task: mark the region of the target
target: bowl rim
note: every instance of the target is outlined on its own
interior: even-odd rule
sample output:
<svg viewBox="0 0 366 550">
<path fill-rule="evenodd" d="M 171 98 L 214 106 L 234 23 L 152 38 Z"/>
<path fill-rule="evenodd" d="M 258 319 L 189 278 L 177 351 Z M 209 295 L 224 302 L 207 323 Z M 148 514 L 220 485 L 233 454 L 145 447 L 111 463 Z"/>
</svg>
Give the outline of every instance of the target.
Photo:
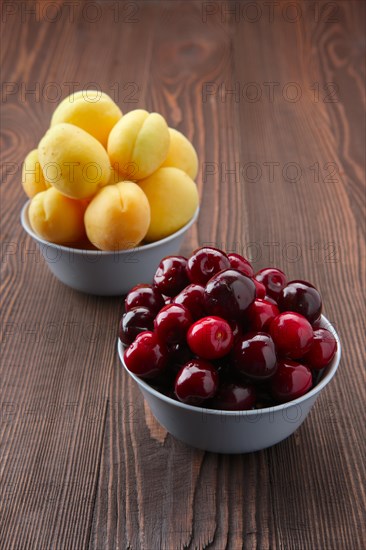
<svg viewBox="0 0 366 550">
<path fill-rule="evenodd" d="M 156 390 L 145 381 L 129 371 L 124 361 L 123 354 L 125 347 L 117 336 L 117 348 L 120 361 L 130 377 L 142 388 L 154 396 L 178 408 L 185 409 L 192 412 L 203 412 L 208 415 L 239 416 L 252 416 L 260 414 L 273 413 L 284 410 L 291 407 L 299 405 L 318 393 L 328 384 L 335 374 L 339 365 L 341 357 L 341 346 L 339 337 L 331 322 L 322 314 L 321 319 L 320 328 L 326 328 L 335 336 L 337 343 L 337 348 L 336 353 L 331 362 L 326 368 L 327 369 L 322 379 L 309 392 L 298 398 L 288 402 L 264 408 L 249 410 L 244 410 L 230 411 L 219 409 L 210 409 L 198 406 L 194 406 L 180 402 L 169 397 Z"/>
<path fill-rule="evenodd" d="M 50 242 L 38 236 L 31 227 L 29 221 L 28 212 L 31 200 L 28 200 L 23 206 L 20 214 L 21 224 L 24 230 L 36 241 L 44 245 L 69 253 L 73 253 L 81 255 L 89 254 L 92 256 L 111 256 L 129 254 L 133 251 L 138 252 L 155 248 L 177 238 L 183 234 L 194 224 L 198 217 L 200 210 L 200 206 L 197 206 L 197 208 L 191 219 L 181 228 L 172 234 L 157 241 L 150 243 L 123 250 L 108 251 L 83 249 L 79 248 L 75 248 L 55 243 Z"/>
</svg>

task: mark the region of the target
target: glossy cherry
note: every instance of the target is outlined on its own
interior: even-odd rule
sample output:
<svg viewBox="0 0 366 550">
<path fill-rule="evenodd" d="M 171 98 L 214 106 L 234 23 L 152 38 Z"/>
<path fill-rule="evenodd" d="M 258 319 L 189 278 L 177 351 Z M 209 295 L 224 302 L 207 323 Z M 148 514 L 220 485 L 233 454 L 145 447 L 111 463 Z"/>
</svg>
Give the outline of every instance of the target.
<svg viewBox="0 0 366 550">
<path fill-rule="evenodd" d="M 228 256 L 230 263 L 231 268 L 234 269 L 251 278 L 254 276 L 254 272 L 253 268 L 249 262 L 248 260 L 247 260 L 242 256 L 238 254 L 234 253 L 229 253 Z"/>
<path fill-rule="evenodd" d="M 293 359 L 298 359 L 304 356 L 311 348 L 313 341 L 313 330 L 311 325 L 305 317 L 295 312 L 284 312 L 273 319 L 270 326 L 270 333 L 280 355 L 289 357 Z"/>
<path fill-rule="evenodd" d="M 169 345 L 184 341 L 188 330 L 193 321 L 189 310 L 180 304 L 171 303 L 163 307 L 157 315 L 154 322 L 155 329 L 160 339 Z"/>
<path fill-rule="evenodd" d="M 228 354 L 232 349 L 234 338 L 232 330 L 228 322 L 221 318 L 213 316 L 209 316 L 196 321 L 189 329 L 187 335 L 187 342 L 191 350 L 200 357 L 210 360 L 218 359 Z"/>
<path fill-rule="evenodd" d="M 178 373 L 175 382 L 175 393 L 178 399 L 184 403 L 197 405 L 213 397 L 217 391 L 219 379 L 218 373 L 212 364 L 202 359 L 195 359 L 185 364 Z"/>
<path fill-rule="evenodd" d="M 310 390 L 312 386 L 312 374 L 309 368 L 304 365 L 288 359 L 278 362 L 277 371 L 271 381 L 271 392 L 275 399 L 280 402 L 287 402 L 302 396 Z"/>
<path fill-rule="evenodd" d="M 327 366 L 333 358 L 337 349 L 337 341 L 331 332 L 326 329 L 320 328 L 314 331 L 314 337 L 312 345 L 309 352 L 304 356 L 303 361 L 312 369 L 321 369 Z"/>
<path fill-rule="evenodd" d="M 194 284 L 190 284 L 179 293 L 174 299 L 174 303 L 180 304 L 186 307 L 190 312 L 194 320 L 200 319 L 206 315 L 204 305 L 204 287 L 200 285 Z"/>
<path fill-rule="evenodd" d="M 180 291 L 184 289 L 189 282 L 186 269 L 187 265 L 187 259 L 182 256 L 167 256 L 161 260 L 154 277 L 154 284 L 160 293 L 170 297 L 176 296 Z"/>
<path fill-rule="evenodd" d="M 132 288 L 128 294 L 125 300 L 125 311 L 128 312 L 133 308 L 141 306 L 146 308 L 156 314 L 164 305 L 164 299 L 161 294 L 156 288 L 151 285 L 145 284 L 139 284 Z"/>
<path fill-rule="evenodd" d="M 250 323 L 251 331 L 260 331 L 269 332 L 269 328 L 272 321 L 280 312 L 275 302 L 270 302 L 266 299 L 256 299 L 254 303 L 250 307 L 247 314 Z"/>
<path fill-rule="evenodd" d="M 218 391 L 211 403 L 211 407 L 220 410 L 233 410 L 231 411 L 249 410 L 254 407 L 256 399 L 256 394 L 254 386 L 250 385 L 244 385 L 236 383 L 225 383 L 220 386 Z"/>
<path fill-rule="evenodd" d="M 286 275 L 280 270 L 276 268 L 264 268 L 255 274 L 255 279 L 264 285 L 267 291 L 266 293 L 277 301 L 278 296 L 282 289 L 287 283 Z"/>
<path fill-rule="evenodd" d="M 229 321 L 232 319 L 240 320 L 254 301 L 256 293 L 254 281 L 237 271 L 230 269 L 220 272 L 209 280 L 205 289 L 205 307 L 209 315 L 219 316 Z"/>
<path fill-rule="evenodd" d="M 277 306 L 278 308 L 277 304 L 277 301 L 273 299 L 273 298 L 268 295 L 264 295 L 266 296 L 263 298 L 265 301 Z"/>
<path fill-rule="evenodd" d="M 256 298 L 261 299 L 262 299 L 265 297 L 266 293 L 266 288 L 263 283 L 262 283 L 258 281 L 254 278 L 253 281 L 255 285 L 256 289 Z"/>
<path fill-rule="evenodd" d="M 194 252 L 194 254 L 189 258 L 187 268 L 188 276 L 191 282 L 201 285 L 205 285 L 212 276 L 221 271 L 230 267 L 230 262 L 226 254 L 221 250 L 211 247 L 202 247 Z"/>
<path fill-rule="evenodd" d="M 308 282 L 297 280 L 288 283 L 281 291 L 278 297 L 278 306 L 281 311 L 293 311 L 302 314 L 312 324 L 319 319 L 322 309 L 322 300 L 320 294 L 316 288 Z"/>
<path fill-rule="evenodd" d="M 167 349 L 164 343 L 159 340 L 157 334 L 151 331 L 140 333 L 135 340 L 126 350 L 124 354 L 124 360 L 128 370 L 140 377 L 148 379 L 155 377 L 164 371 L 167 366 L 169 358 Z"/>
<path fill-rule="evenodd" d="M 124 313 L 121 319 L 119 327 L 119 338 L 124 345 L 130 345 L 141 332 L 152 331 L 154 327 L 154 314 L 147 307 L 135 307 Z"/>
<path fill-rule="evenodd" d="M 235 368 L 242 374 L 250 378 L 257 380 L 265 380 L 273 376 L 276 371 L 277 366 L 277 362 L 275 346 L 273 340 L 268 334 L 259 332 L 253 332 L 245 335 L 236 342 L 233 351 L 233 363 Z"/>
</svg>

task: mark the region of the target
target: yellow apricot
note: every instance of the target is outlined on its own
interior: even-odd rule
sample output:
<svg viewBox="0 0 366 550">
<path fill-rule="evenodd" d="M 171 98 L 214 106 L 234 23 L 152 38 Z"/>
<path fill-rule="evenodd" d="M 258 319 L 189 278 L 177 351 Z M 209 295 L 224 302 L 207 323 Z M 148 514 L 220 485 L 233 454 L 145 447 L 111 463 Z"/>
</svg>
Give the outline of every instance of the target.
<svg viewBox="0 0 366 550">
<path fill-rule="evenodd" d="M 198 171 L 198 156 L 191 142 L 180 132 L 172 128 L 169 128 L 170 136 L 170 145 L 167 157 L 161 166 L 162 167 L 174 167 L 179 168 L 185 172 L 195 181 Z"/>
<path fill-rule="evenodd" d="M 68 197 L 77 199 L 90 198 L 102 187 L 108 183 L 111 173 L 110 162 L 106 151 L 100 143 L 92 136 L 77 126 L 66 123 L 61 123 L 50 128 L 40 142 L 38 149 L 39 159 L 45 178 L 57 189 Z"/>
<path fill-rule="evenodd" d="M 165 120 L 159 113 L 149 113 L 141 108 L 130 112 L 123 116 L 112 129 L 109 136 L 107 148 L 111 163 L 117 166 L 122 177 L 134 180 L 139 180 L 145 178 L 153 173 L 164 161 L 168 153 L 170 140 L 169 130 Z"/>
<path fill-rule="evenodd" d="M 45 179 L 39 162 L 38 154 L 38 150 L 34 149 L 28 153 L 23 163 L 22 170 L 22 185 L 25 192 L 29 198 L 33 198 L 36 194 L 45 190 L 51 186 Z"/>
<path fill-rule="evenodd" d="M 86 210 L 84 220 L 86 231 L 88 238 L 93 245 L 102 250 L 121 250 L 136 247 L 145 237 L 150 221 L 150 209 L 148 201 L 145 195 L 138 185 L 129 181 L 124 181 L 113 185 L 109 185 L 102 189 L 92 200 Z"/>
<path fill-rule="evenodd" d="M 45 191 L 39 193 L 33 197 L 30 204 L 28 213 L 30 225 L 36 234 L 47 241 L 58 244 L 70 244 L 81 240 L 85 235 L 85 231 L 83 219 L 84 208 L 81 202 L 67 197 L 62 194 L 53 187 L 51 187 Z"/>
<path fill-rule="evenodd" d="M 93 90 L 82 90 L 69 95 L 59 104 L 53 114 L 51 121 L 51 127 L 60 123 L 69 123 L 81 128 L 90 134 L 95 138 L 106 148 L 109 134 L 114 125 L 119 121 L 122 116 L 121 110 L 111 98 L 105 93 Z"/>
<path fill-rule="evenodd" d="M 151 212 L 151 222 L 145 240 L 150 242 L 158 240 L 168 236 L 183 227 L 193 216 L 197 208 L 199 200 L 197 187 L 193 180 L 183 171 L 177 168 L 171 167 L 164 167 L 159 169 L 149 177 L 139 182 L 141 188 L 147 196 L 150 206 Z"/>
</svg>

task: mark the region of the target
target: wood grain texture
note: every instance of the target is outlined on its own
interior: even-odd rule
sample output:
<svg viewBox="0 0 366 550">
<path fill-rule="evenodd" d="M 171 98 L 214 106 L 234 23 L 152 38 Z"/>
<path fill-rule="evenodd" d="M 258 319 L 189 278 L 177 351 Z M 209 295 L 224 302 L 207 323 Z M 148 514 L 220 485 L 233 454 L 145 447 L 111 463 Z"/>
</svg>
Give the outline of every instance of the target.
<svg viewBox="0 0 366 550">
<path fill-rule="evenodd" d="M 28 1 L 2 4 L 1 55 L 2 72 L 1 155 L 1 398 L 0 548 L 29 549 L 71 548 L 151 550 L 207 549 L 359 549 L 365 546 L 365 456 L 364 305 L 365 259 L 365 50 L 364 35 L 365 5 L 364 1 L 269 3 L 223 2 L 76 2 L 71 10 L 69 2 Z M 22 232 L 18 216 L 25 199 L 19 183 L 21 162 L 28 151 L 36 146 L 48 126 L 57 95 L 66 96 L 73 84 L 77 90 L 92 82 L 113 96 L 126 112 L 140 106 L 159 111 L 194 142 L 202 162 L 198 181 L 201 197 L 201 216 L 184 243 L 184 254 L 203 243 L 214 243 L 249 255 L 257 269 L 275 263 L 292 277 L 312 280 L 323 292 L 326 315 L 337 325 L 344 353 L 338 374 L 298 432 L 276 447 L 250 455 L 228 456 L 200 452 L 173 439 L 155 421 L 139 393 L 121 371 L 115 348 L 121 300 L 96 298 L 74 292 L 53 279 L 32 242 Z"/>
</svg>

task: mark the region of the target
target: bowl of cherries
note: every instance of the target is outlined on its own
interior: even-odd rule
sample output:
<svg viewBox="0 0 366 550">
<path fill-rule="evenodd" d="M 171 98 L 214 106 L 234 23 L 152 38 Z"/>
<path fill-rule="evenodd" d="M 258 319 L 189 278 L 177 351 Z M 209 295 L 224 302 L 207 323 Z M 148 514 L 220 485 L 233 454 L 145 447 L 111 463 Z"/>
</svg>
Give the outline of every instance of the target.
<svg viewBox="0 0 366 550">
<path fill-rule="evenodd" d="M 341 351 L 338 337 L 333 327 L 322 314 L 322 300 L 319 291 L 310 283 L 300 280 L 288 281 L 281 269 L 265 268 L 256 273 L 245 258 L 235 253 L 229 254 L 211 247 L 204 247 L 195 251 L 189 259 L 179 256 L 169 256 L 162 259 L 156 271 L 153 284 L 140 284 L 131 289 L 125 299 L 125 311 L 119 325 L 118 353 L 123 366 L 139 387 L 157 421 L 176 438 L 195 447 L 209 451 L 225 453 L 241 453 L 259 450 L 275 444 L 291 435 L 305 419 L 321 391 L 333 377 L 339 364 Z"/>
</svg>

